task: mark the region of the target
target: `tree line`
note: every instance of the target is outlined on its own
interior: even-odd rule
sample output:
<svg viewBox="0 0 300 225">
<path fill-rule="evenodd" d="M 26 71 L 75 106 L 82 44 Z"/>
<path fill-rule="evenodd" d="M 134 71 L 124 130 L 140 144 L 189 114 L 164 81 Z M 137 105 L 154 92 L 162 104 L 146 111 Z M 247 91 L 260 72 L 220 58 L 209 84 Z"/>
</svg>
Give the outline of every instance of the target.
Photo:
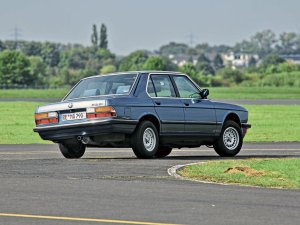
<svg viewBox="0 0 300 225">
<path fill-rule="evenodd" d="M 169 44 L 161 46 L 158 52 L 163 55 L 168 55 L 172 54 L 176 55 L 180 54 L 193 55 L 197 55 L 211 53 L 223 53 L 231 51 L 239 53 L 258 54 L 260 58 L 264 58 L 266 56 L 270 54 L 275 54 L 279 55 L 300 54 L 300 35 L 294 32 L 283 32 L 277 36 L 273 31 L 268 29 L 256 33 L 249 38 L 236 43 L 234 46 L 224 45 L 216 45 L 212 46 L 207 43 L 198 44 L 194 47 L 188 46 L 187 44 L 181 43 L 170 42 Z"/>
<path fill-rule="evenodd" d="M 284 79 L 284 82 L 279 81 L 285 77 L 290 76 L 290 72 L 294 74 L 291 79 L 299 79 L 298 74 L 300 70 L 297 65 L 293 66 L 288 64 L 277 55 L 284 54 L 300 54 L 300 36 L 295 33 L 281 33 L 278 38 L 272 31 L 268 30 L 257 33 L 249 39 L 238 43 L 233 46 L 221 45 L 211 46 L 208 44 L 199 44 L 194 47 L 191 47 L 185 44 L 172 42 L 160 47 L 155 53 L 144 50 L 138 50 L 124 57 L 117 56 L 109 50 L 108 35 L 107 27 L 102 23 L 100 29 L 94 24 L 91 30 L 91 43 L 88 47 L 80 44 L 67 44 L 48 42 L 0 40 L 0 85 L 20 85 L 37 86 L 60 87 L 67 85 L 73 85 L 80 79 L 87 76 L 98 74 L 104 74 L 117 71 L 150 70 L 179 70 L 192 76 L 199 84 L 207 86 L 227 86 L 232 84 L 255 85 L 297 85 L 298 83 Z M 224 66 L 222 58 L 220 54 L 229 51 L 244 53 L 257 54 L 264 59 L 261 65 L 257 67 L 255 62 L 248 68 L 240 70 L 234 70 L 229 67 Z M 197 56 L 197 62 L 195 65 L 191 62 L 179 67 L 171 62 L 168 55 L 186 55 L 192 58 Z M 278 83 L 271 82 L 271 73 L 274 79 L 276 73 Z M 212 60 L 206 56 L 213 52 L 215 56 Z"/>
</svg>

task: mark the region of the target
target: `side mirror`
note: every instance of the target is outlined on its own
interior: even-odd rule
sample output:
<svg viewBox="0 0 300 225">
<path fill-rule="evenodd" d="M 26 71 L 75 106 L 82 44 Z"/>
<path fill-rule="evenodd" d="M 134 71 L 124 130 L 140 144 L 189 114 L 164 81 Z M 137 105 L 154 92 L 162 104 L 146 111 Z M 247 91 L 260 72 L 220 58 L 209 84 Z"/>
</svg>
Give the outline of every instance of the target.
<svg viewBox="0 0 300 225">
<path fill-rule="evenodd" d="M 207 97 L 209 94 L 209 90 L 207 89 L 202 89 L 200 93 L 200 94 L 203 99 L 207 99 Z"/>
</svg>

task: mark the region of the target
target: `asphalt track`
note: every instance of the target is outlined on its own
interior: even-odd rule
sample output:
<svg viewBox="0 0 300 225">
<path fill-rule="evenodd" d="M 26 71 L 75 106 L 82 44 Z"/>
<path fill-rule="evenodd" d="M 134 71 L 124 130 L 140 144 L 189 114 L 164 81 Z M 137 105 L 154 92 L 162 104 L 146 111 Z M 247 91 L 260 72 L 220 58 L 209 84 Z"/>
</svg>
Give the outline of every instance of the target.
<svg viewBox="0 0 300 225">
<path fill-rule="evenodd" d="M 139 160 L 135 158 L 130 149 L 88 149 L 83 159 L 69 160 L 62 158 L 55 145 L 0 145 L 0 225 L 11 225 L 86 224 L 218 224 L 299 224 L 300 218 L 300 190 L 287 190 L 206 184 L 189 181 L 179 180 L 168 175 L 167 169 L 175 165 L 210 160 L 221 159 L 210 149 L 206 148 L 175 150 L 170 156 L 163 159 L 147 160 Z M 269 143 L 264 144 L 246 144 L 237 159 L 271 157 L 300 157 L 300 143 Z"/>
</svg>

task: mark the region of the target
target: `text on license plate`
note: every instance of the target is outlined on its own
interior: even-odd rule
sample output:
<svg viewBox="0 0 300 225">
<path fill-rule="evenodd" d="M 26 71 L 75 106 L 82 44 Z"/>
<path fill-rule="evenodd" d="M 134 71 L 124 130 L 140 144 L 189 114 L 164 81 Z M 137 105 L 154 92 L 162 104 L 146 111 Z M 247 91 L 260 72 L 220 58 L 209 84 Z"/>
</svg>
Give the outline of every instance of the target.
<svg viewBox="0 0 300 225">
<path fill-rule="evenodd" d="M 62 120 L 65 121 L 74 120 L 85 119 L 86 117 L 86 112 L 78 112 L 74 113 L 62 114 Z"/>
</svg>

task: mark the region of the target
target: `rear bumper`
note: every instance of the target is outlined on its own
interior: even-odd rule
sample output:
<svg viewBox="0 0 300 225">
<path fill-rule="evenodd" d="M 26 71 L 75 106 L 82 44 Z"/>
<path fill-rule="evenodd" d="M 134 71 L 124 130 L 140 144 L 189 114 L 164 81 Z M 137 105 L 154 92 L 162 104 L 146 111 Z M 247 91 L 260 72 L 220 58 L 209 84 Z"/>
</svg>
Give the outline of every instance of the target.
<svg viewBox="0 0 300 225">
<path fill-rule="evenodd" d="M 243 136 L 243 138 L 246 134 L 248 129 L 251 128 L 251 124 L 244 123 L 242 124 L 241 125 Z"/>
<path fill-rule="evenodd" d="M 38 132 L 41 138 L 45 140 L 57 141 L 67 139 L 73 138 L 79 136 L 93 136 L 102 134 L 117 133 L 129 134 L 134 131 L 138 121 L 134 120 L 116 119 L 107 119 L 105 120 L 97 121 L 97 120 L 81 123 L 69 124 L 57 125 L 49 126 L 37 127 L 33 129 L 34 132 Z"/>
</svg>

